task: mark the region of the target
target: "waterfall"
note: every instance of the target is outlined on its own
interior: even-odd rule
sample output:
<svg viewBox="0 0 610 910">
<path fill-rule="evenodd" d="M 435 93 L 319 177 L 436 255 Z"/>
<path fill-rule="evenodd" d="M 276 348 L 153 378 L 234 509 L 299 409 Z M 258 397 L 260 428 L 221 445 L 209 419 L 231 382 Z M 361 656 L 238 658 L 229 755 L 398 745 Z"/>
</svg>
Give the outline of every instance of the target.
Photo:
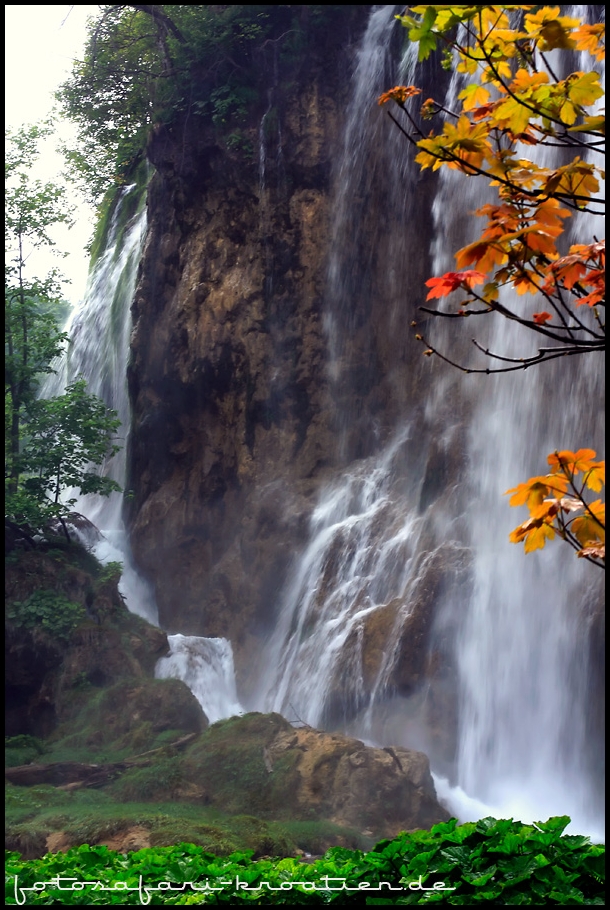
<svg viewBox="0 0 610 910">
<path fill-rule="evenodd" d="M 506 545 L 507 535 L 516 522 L 508 509 L 497 509 L 501 493 L 521 480 L 546 471 L 545 455 L 557 449 L 591 447 L 601 454 L 604 448 L 603 430 L 585 403 L 603 401 L 603 370 L 595 355 L 579 358 L 577 364 L 551 363 L 539 370 L 490 378 L 476 404 L 469 429 L 470 498 L 473 506 L 469 518 L 474 546 L 474 585 L 468 611 L 463 618 L 457 645 L 460 680 L 460 729 L 457 779 L 465 791 L 476 795 L 508 816 L 570 814 L 574 827 L 600 836 L 603 816 L 599 807 L 599 794 L 589 778 L 589 750 L 586 726 L 589 666 L 586 657 L 591 617 L 603 596 L 594 571 L 559 544 L 526 558 L 520 548 Z M 528 355 L 527 344 L 536 350 L 535 340 L 498 323 L 488 340 L 490 350 Z M 599 226 L 594 216 L 578 212 L 568 223 L 569 242 L 590 242 Z M 439 252 L 453 232 L 446 210 L 438 220 Z M 556 166 L 552 149 L 538 151 L 541 165 Z M 482 203 L 471 194 L 462 200 L 470 211 Z M 569 14 L 587 17 L 588 7 L 573 7 Z M 433 274 L 440 274 L 450 266 L 438 261 Z M 579 60 L 574 68 L 589 66 L 588 60 Z M 457 245 L 450 239 L 449 250 Z"/>
<path fill-rule="evenodd" d="M 316 726 L 340 728 L 369 742 L 420 749 L 430 755 L 439 794 L 461 821 L 489 814 L 537 820 L 556 814 L 571 814 L 575 830 L 598 835 L 602 812 L 593 781 L 586 719 L 591 687 L 587 653 L 590 621 L 600 594 L 593 569 L 559 543 L 529 557 L 507 540 L 517 520 L 502 491 L 545 470 L 544 456 L 555 448 L 590 446 L 602 452 L 602 430 L 586 406 L 601 397 L 602 376 L 594 357 L 574 358 L 505 377 L 465 376 L 421 355 L 407 328 L 424 296 L 423 280 L 453 267 L 453 252 L 477 232 L 469 213 L 483 203 L 480 184 L 443 170 L 435 181 L 420 176 L 407 143 L 376 104 L 376 97 L 397 81 L 410 82 L 415 60 L 413 46 L 398 60 L 395 38 L 405 33 L 394 19 L 397 6 L 374 7 L 359 49 L 336 171 L 324 316 L 329 355 L 328 372 L 336 416 L 337 472 L 321 489 L 310 519 L 308 540 L 296 557 L 280 599 L 277 624 L 263 650 L 259 679 L 247 696 L 247 709 L 278 711 Z M 122 207 L 136 188 L 125 188 L 111 218 L 105 249 L 91 275 L 86 297 L 68 329 L 72 339 L 68 357 L 46 395 L 55 394 L 80 373 L 129 427 L 125 377 L 131 327 L 129 312 L 146 223 L 143 209 L 124 225 Z M 189 685 L 211 721 L 243 711 L 235 686 L 231 645 L 226 640 L 171 635 L 171 653 L 157 664 L 156 676 L 181 678 Z M 129 608 L 156 621 L 151 593 L 132 571 L 121 516 L 121 496 L 104 501 L 90 496 L 77 505 L 104 533 L 102 559 L 120 558 L 127 568 L 122 580 Z M 266 297 L 272 294 L 273 265 L 268 248 L 273 150 L 278 192 L 282 187 L 282 136 L 270 96 L 259 130 L 258 172 Z M 514 335 L 511 324 L 502 321 L 487 339 L 492 349 L 522 351 L 533 339 Z M 572 219 L 575 240 L 590 233 L 583 216 Z M 124 480 L 124 454 L 108 467 L 119 481 Z M 446 77 L 449 100 L 459 89 L 457 78 Z"/>
<path fill-rule="evenodd" d="M 405 142 L 394 127 L 370 119 L 377 95 L 393 83 L 390 51 L 393 6 L 374 8 L 358 55 L 336 188 L 326 311 L 330 378 L 336 405 L 339 446 L 345 467 L 321 492 L 310 521 L 309 542 L 296 560 L 282 596 L 278 624 L 267 644 L 259 686 L 251 702 L 316 725 L 340 727 L 370 741 L 421 748 L 430 754 L 440 793 L 462 821 L 488 814 L 532 820 L 569 813 L 573 829 L 599 836 L 602 824 L 599 796 L 591 777 L 587 728 L 589 622 L 601 595 L 594 570 L 559 544 L 529 557 L 507 539 L 517 520 L 502 495 L 507 488 L 545 470 L 545 455 L 557 448 L 589 446 L 603 452 L 603 433 L 586 404 L 601 399 L 603 376 L 594 356 L 500 377 L 466 376 L 431 365 L 427 377 L 417 367 L 418 399 L 407 396 L 395 379 L 405 377 L 399 334 L 408 334 L 409 292 L 419 285 L 410 248 L 417 181 Z M 454 268 L 453 254 L 477 227 L 467 215 L 483 203 L 479 182 L 441 171 L 432 208 L 428 276 Z M 454 696 L 457 722 L 455 754 L 430 733 L 440 694 L 399 667 L 402 653 L 416 654 L 419 603 L 435 607 L 431 640 L 452 666 L 440 683 L 441 698 Z M 375 370 L 375 338 L 359 338 L 364 312 L 384 310 L 385 331 L 397 341 L 389 371 L 398 415 L 393 429 L 380 427 L 366 404 L 367 360 Z M 535 340 L 519 337 L 505 320 L 488 340 L 493 350 L 526 353 Z M 583 215 L 573 224 L 574 238 L 590 237 Z M 373 199 L 375 192 L 387 202 L 385 224 Z M 377 216 L 376 235 L 366 231 L 367 219 Z M 442 582 L 433 599 L 428 592 L 439 576 Z M 448 86 L 449 97 L 458 90 L 456 76 Z"/>
<path fill-rule="evenodd" d="M 201 705 L 210 723 L 234 715 L 243 713 L 243 709 L 237 698 L 232 648 L 230 642 L 221 638 L 206 638 L 177 634 L 168 636 L 171 650 L 168 656 L 159 660 L 155 672 L 156 678 L 176 678 L 185 681 Z"/>
<path fill-rule="evenodd" d="M 91 271 L 83 300 L 70 316 L 66 329 L 70 340 L 67 354 L 58 360 L 55 373 L 45 383 L 42 393 L 46 398 L 61 394 L 68 383 L 79 377 L 86 379 L 89 392 L 100 397 L 108 407 L 116 410 L 121 421 L 122 449 L 102 469 L 124 487 L 126 474 L 126 451 L 130 422 L 130 411 L 126 378 L 131 330 L 131 307 L 147 225 L 145 198 L 142 188 L 135 184 L 120 189 L 111 213 L 103 249 Z M 236 695 L 231 644 L 224 639 L 211 639 L 174 635 L 168 637 L 171 653 L 158 661 L 155 673 L 157 678 L 181 678 L 191 689 L 211 722 L 242 711 Z M 70 490 L 64 495 L 77 498 L 76 510 L 87 517 L 93 526 L 85 527 L 72 526 L 72 530 L 103 564 L 116 560 L 124 565 L 118 586 L 129 610 L 158 626 L 158 614 L 152 586 L 138 574 L 133 563 L 128 538 L 121 515 L 122 493 L 113 493 L 108 498 L 92 495 L 80 497 L 77 491 Z"/>
<path fill-rule="evenodd" d="M 87 381 L 88 391 L 104 400 L 107 406 L 116 411 L 121 422 L 120 433 L 121 450 L 101 469 L 124 486 L 127 435 L 130 421 L 126 382 L 126 374 L 131 328 L 131 305 L 146 228 L 145 198 L 140 187 L 135 184 L 120 188 L 112 208 L 103 249 L 92 267 L 83 299 L 71 314 L 66 327 L 69 339 L 68 351 L 56 364 L 56 372 L 49 377 L 42 390 L 43 397 L 60 395 L 69 383 L 80 377 Z M 89 495 L 80 497 L 76 490 L 68 490 L 64 496 L 77 498 L 77 510 L 91 521 L 102 534 L 92 534 L 81 530 L 82 542 L 90 547 L 101 562 L 119 561 L 124 565 L 119 587 L 131 610 L 153 623 L 157 623 L 157 612 L 150 586 L 138 574 L 133 565 L 126 533 L 121 517 L 122 493 L 113 493 L 108 497 Z"/>
</svg>

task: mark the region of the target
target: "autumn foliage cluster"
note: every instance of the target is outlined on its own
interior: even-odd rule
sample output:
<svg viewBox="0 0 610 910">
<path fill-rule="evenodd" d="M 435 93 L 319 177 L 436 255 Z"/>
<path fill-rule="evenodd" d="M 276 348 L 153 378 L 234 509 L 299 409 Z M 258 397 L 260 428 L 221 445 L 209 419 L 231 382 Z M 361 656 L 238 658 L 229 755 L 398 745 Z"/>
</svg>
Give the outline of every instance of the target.
<svg viewBox="0 0 610 910">
<path fill-rule="evenodd" d="M 380 106 L 392 102 L 403 113 L 390 116 L 416 151 L 415 159 L 422 169 L 450 168 L 468 177 L 484 178 L 497 196 L 473 213 L 484 221 L 478 238 L 455 253 L 457 269 L 429 279 L 427 301 L 441 300 L 443 308 L 421 307 L 426 313 L 447 318 L 487 317 L 506 318 L 542 337 L 537 353 L 516 357 L 492 351 L 473 337 L 473 346 L 487 358 L 486 367 L 463 365 L 441 351 L 413 324 L 428 356 L 435 355 L 466 372 L 494 373 L 521 370 L 560 357 L 605 351 L 605 241 L 594 234 L 597 219 L 603 225 L 604 206 L 599 194 L 604 175 L 605 116 L 599 104 L 604 94 L 599 71 L 604 55 L 604 23 L 586 23 L 554 6 L 413 6 L 399 18 L 417 47 L 420 62 L 441 49 L 445 67 L 462 75 L 462 86 L 452 110 L 445 99 L 422 99 L 418 86 L 396 86 L 379 97 Z M 574 452 L 566 450 L 549 455 L 550 475 L 532 478 L 512 491 L 511 505 L 528 505 L 531 517 L 512 533 L 511 540 L 524 543 L 528 553 L 558 534 L 591 562 L 604 566 L 604 514 L 601 499 L 588 504 L 585 493 L 601 491 L 604 465 L 589 448 Z M 564 235 L 570 220 L 585 213 L 575 228 L 585 242 L 566 245 Z M 560 149 L 560 164 L 548 165 L 538 148 Z M 425 121 L 434 120 L 437 128 L 426 132 Z"/>
<path fill-rule="evenodd" d="M 567 450 L 549 455 L 550 472 L 546 475 L 534 477 L 506 492 L 513 494 L 510 500 L 512 506 L 527 505 L 531 517 L 516 528 L 510 535 L 510 540 L 515 543 L 524 542 L 525 553 L 544 547 L 546 540 L 552 540 L 556 533 L 575 549 L 579 557 L 584 557 L 594 562 L 605 559 L 605 504 L 599 499 L 586 503 L 584 492 L 588 489 L 599 493 L 605 483 L 605 463 L 594 461 L 596 454 L 594 450 L 580 449 L 575 453 Z"/>
</svg>

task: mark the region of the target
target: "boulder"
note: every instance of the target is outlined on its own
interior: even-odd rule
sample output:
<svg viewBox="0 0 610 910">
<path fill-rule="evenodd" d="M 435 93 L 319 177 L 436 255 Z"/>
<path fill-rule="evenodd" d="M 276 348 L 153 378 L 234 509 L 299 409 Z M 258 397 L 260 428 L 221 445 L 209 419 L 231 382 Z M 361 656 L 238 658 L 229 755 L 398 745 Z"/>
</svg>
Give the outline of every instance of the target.
<svg viewBox="0 0 610 910">
<path fill-rule="evenodd" d="M 378 838 L 394 836 L 399 831 L 427 828 L 449 818 L 449 813 L 438 803 L 427 757 L 423 753 L 399 747 L 378 748 L 365 745 L 362 741 L 334 733 L 327 733 L 308 727 L 295 728 L 280 715 L 251 713 L 214 724 L 188 749 L 184 769 L 185 776 L 205 789 L 208 801 L 227 812 L 246 812 L 264 818 L 314 820 L 324 819 Z"/>
</svg>

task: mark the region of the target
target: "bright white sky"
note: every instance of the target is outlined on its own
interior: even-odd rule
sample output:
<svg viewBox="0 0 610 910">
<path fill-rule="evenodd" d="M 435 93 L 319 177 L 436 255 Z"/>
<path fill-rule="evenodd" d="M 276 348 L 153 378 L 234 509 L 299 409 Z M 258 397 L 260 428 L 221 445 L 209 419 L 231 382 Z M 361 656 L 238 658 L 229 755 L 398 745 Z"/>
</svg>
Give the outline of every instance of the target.
<svg viewBox="0 0 610 910">
<path fill-rule="evenodd" d="M 37 122 L 49 115 L 54 103 L 53 92 L 69 73 L 74 59 L 80 55 L 85 43 L 85 23 L 88 16 L 96 16 L 100 6 L 81 5 L 77 6 L 7 5 L 5 9 L 6 63 L 6 89 L 5 126 L 12 129 Z M 64 259 L 58 259 L 42 252 L 33 253 L 30 263 L 34 272 L 42 276 L 51 266 L 57 266 L 72 282 L 64 288 L 67 298 L 74 304 L 82 297 L 85 287 L 89 259 L 84 249 L 92 234 L 93 214 L 74 193 L 74 200 L 79 206 L 76 225 L 69 231 L 60 225 L 54 237 L 60 250 L 70 254 Z M 45 144 L 40 143 L 41 157 L 34 176 L 59 183 L 63 182 L 59 175 L 64 166 L 63 159 L 54 150 L 57 140 L 52 138 Z M 58 131 L 65 140 L 74 134 L 73 127 L 64 121 Z"/>
</svg>

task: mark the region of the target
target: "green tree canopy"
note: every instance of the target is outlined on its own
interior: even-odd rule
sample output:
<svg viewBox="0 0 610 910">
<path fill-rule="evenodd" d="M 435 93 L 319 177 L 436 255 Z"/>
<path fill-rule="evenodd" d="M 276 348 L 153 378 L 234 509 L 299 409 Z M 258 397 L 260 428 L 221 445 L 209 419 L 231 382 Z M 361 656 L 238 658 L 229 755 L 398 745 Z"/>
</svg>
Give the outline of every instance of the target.
<svg viewBox="0 0 610 910">
<path fill-rule="evenodd" d="M 249 141 L 243 131 L 250 108 L 258 102 L 268 105 L 267 92 L 277 74 L 277 63 L 301 66 L 308 58 L 307 49 L 316 50 L 333 32 L 333 18 L 347 14 L 345 6 L 233 5 L 222 6 L 188 5 L 125 5 L 101 7 L 99 16 L 89 22 L 89 36 L 82 59 L 75 62 L 71 76 L 56 93 L 64 113 L 78 125 L 78 146 L 66 151 L 74 169 L 96 202 L 115 181 L 122 182 L 145 150 L 152 125 L 192 122 L 197 119 L 213 126 L 219 142 L 229 148 L 248 148 Z"/>
</svg>

